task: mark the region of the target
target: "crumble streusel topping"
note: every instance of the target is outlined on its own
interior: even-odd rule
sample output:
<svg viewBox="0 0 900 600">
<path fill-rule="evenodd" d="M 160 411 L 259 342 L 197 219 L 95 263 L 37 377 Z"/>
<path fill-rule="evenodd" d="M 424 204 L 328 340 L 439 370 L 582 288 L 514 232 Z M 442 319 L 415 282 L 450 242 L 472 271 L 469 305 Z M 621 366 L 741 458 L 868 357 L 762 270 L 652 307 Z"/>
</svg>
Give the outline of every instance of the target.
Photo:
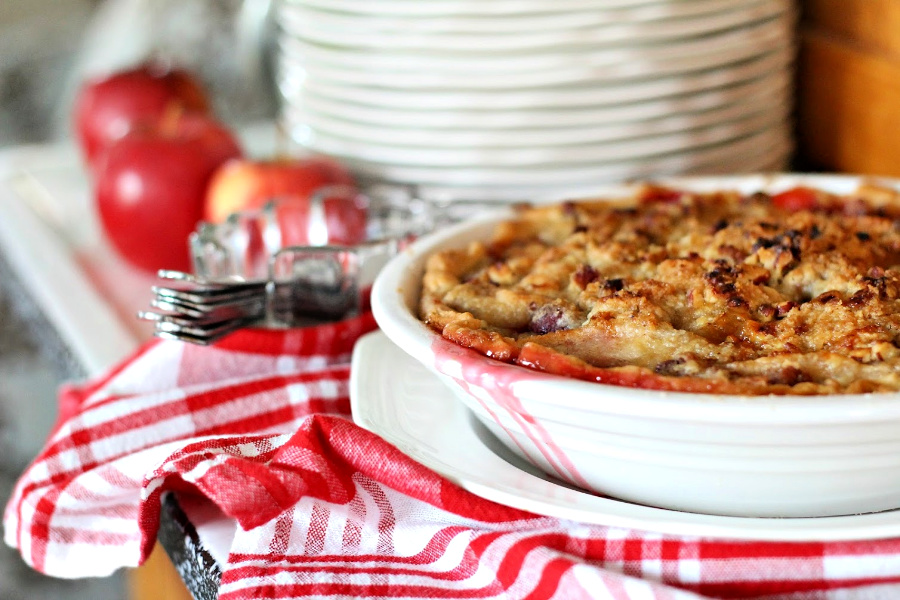
<svg viewBox="0 0 900 600">
<path fill-rule="evenodd" d="M 900 386 L 900 194 L 873 186 L 840 198 L 818 190 L 796 189 L 775 196 L 729 192 L 700 194 L 647 186 L 629 201 L 583 201 L 520 209 L 516 219 L 499 225 L 490 241 L 430 256 L 424 278 L 420 309 L 423 320 L 449 340 L 500 360 L 585 379 L 659 389 L 750 394 L 816 394 L 897 391 Z"/>
</svg>

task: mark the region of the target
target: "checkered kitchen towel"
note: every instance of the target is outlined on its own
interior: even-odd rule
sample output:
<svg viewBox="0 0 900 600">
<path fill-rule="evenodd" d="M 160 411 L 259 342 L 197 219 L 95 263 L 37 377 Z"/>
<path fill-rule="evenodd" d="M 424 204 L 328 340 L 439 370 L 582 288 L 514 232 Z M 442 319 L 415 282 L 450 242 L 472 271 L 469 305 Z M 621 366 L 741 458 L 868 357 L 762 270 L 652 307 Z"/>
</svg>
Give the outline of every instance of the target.
<svg viewBox="0 0 900 600">
<path fill-rule="evenodd" d="M 5 538 L 35 569 L 60 577 L 104 576 L 119 568 L 140 565 L 153 546 L 159 521 L 161 492 L 190 489 L 205 495 L 240 524 L 221 580 L 220 598 L 382 597 L 397 598 L 695 598 L 699 595 L 735 598 L 900 598 L 900 540 L 851 543 L 757 543 L 681 538 L 583 524 L 530 514 L 482 500 L 442 479 L 348 419 L 348 365 L 354 339 L 375 326 L 369 315 L 339 324 L 284 332 L 244 330 L 209 348 L 155 340 L 100 380 L 63 390 L 60 401 L 60 419 L 45 448 L 19 481 L 5 513 Z"/>
</svg>

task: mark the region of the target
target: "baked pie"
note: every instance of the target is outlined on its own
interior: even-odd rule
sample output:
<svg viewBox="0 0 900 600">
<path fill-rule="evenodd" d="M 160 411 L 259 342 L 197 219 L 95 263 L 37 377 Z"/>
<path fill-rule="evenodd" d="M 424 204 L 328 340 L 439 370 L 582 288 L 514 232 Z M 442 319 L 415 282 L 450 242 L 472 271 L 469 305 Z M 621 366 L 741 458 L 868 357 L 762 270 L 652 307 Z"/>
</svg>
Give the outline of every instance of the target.
<svg viewBox="0 0 900 600">
<path fill-rule="evenodd" d="M 420 305 L 421 319 L 448 340 L 492 358 L 551 373 L 604 383 L 663 390 L 734 394 L 822 394 L 900 391 L 900 193 L 869 185 L 842 196 L 807 187 L 774 194 L 727 191 L 700 193 L 647 185 L 627 199 L 572 201 L 552 205 L 519 207 L 514 217 L 496 227 L 492 239 L 433 254 L 427 262 Z"/>
</svg>

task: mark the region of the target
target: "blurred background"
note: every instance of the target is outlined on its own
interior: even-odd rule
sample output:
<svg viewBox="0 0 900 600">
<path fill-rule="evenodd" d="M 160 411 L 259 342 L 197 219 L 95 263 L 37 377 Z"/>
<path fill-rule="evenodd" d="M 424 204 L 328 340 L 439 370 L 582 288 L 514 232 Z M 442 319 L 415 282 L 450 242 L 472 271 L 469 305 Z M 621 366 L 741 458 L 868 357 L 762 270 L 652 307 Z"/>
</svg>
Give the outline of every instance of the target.
<svg viewBox="0 0 900 600">
<path fill-rule="evenodd" d="M 0 7 L 0 145 L 6 146 L 18 143 L 36 142 L 48 139 L 56 133 L 57 118 L 51 116 L 60 109 L 59 101 L 72 64 L 72 57 L 77 50 L 92 13 L 98 2 L 91 0 L 72 0 L 62 3 L 51 0 L 5 0 Z"/>
<path fill-rule="evenodd" d="M 67 91 L 76 54 L 99 3 L 93 0 L 4 0 L 0 5 L 0 148 L 43 142 L 66 135 L 66 125 L 61 98 Z M 4 265 L 0 263 L 0 426 L 0 498 L 5 503 L 19 474 L 40 448 L 55 416 L 47 399 L 55 397 L 57 386 L 64 380 L 78 376 L 77 368 L 64 358 L 65 354 L 41 343 L 38 333 L 40 315 L 29 309 L 29 303 Z M 24 564 L 17 552 L 3 545 L 0 549 L 0 597 L 12 600 L 30 598 L 109 599 L 125 597 L 125 580 L 120 576 L 103 580 L 61 581 L 39 575 Z"/>
<path fill-rule="evenodd" d="M 239 125 L 274 117 L 276 101 L 271 72 L 264 57 L 271 34 L 270 0 L 24 0 L 3 0 L 0 4 L 0 147 L 66 138 L 71 132 L 71 106 L 78 88 L 85 79 L 136 64 L 150 56 L 180 64 L 197 74 L 211 90 L 218 116 L 230 124 Z"/>
</svg>

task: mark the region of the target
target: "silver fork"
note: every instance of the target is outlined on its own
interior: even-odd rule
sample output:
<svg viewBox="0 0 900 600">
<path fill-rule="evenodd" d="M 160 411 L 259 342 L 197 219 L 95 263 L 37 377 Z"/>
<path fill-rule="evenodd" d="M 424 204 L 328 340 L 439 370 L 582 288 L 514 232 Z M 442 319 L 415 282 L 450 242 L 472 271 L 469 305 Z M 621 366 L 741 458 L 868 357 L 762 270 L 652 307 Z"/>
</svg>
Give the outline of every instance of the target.
<svg viewBox="0 0 900 600">
<path fill-rule="evenodd" d="M 156 336 L 201 344 L 209 344 L 238 329 L 249 326 L 281 328 L 305 325 L 317 322 L 338 320 L 357 314 L 367 306 L 368 289 L 381 267 L 400 247 L 399 240 L 390 239 L 371 242 L 351 247 L 326 246 L 285 248 L 276 252 L 270 260 L 268 279 L 242 280 L 231 277 L 211 278 L 175 271 L 160 271 L 157 276 L 169 284 L 153 286 L 152 310 L 138 312 L 138 318 L 154 322 Z"/>
</svg>

